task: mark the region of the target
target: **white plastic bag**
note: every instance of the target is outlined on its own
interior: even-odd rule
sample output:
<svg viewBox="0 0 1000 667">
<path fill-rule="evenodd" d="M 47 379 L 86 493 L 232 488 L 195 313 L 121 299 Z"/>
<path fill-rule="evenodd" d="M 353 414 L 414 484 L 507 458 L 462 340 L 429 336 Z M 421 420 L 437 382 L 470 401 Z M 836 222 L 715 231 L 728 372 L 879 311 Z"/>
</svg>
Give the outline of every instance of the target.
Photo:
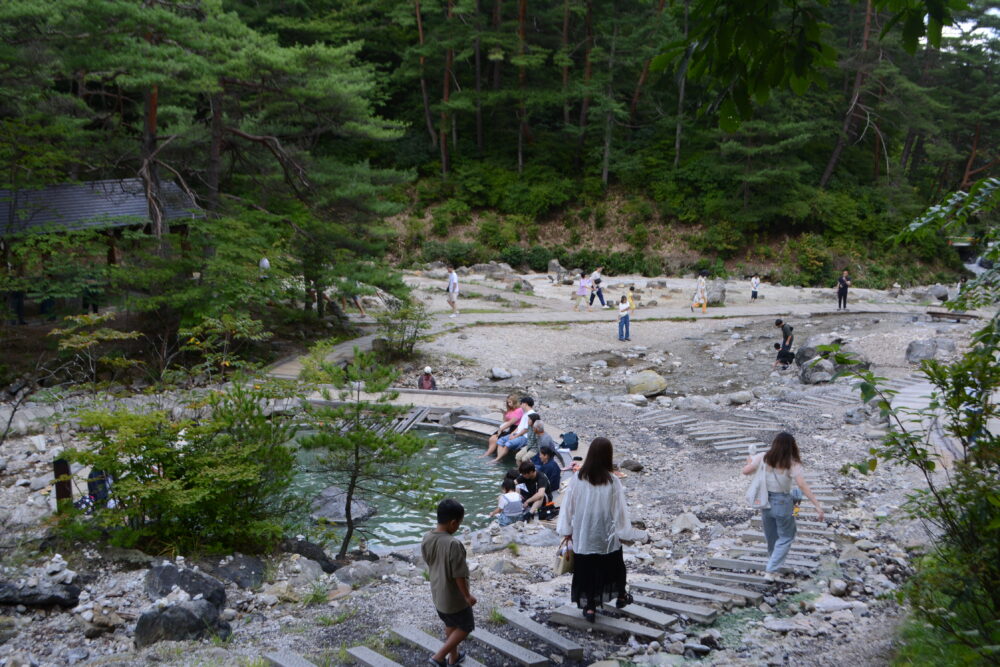
<svg viewBox="0 0 1000 667">
<path fill-rule="evenodd" d="M 762 459 L 758 465 L 757 469 L 751 480 L 749 487 L 746 493 L 746 498 L 747 506 L 751 509 L 760 510 L 769 508 L 769 498 L 765 478 L 765 465 Z"/>
</svg>

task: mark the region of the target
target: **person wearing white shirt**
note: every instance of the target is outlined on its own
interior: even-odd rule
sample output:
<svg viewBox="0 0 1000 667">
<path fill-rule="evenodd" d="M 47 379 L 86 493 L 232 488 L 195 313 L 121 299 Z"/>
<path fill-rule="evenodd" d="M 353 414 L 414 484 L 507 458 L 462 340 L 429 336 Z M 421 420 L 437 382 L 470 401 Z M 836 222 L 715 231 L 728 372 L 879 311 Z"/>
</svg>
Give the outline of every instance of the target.
<svg viewBox="0 0 1000 667">
<path fill-rule="evenodd" d="M 758 297 L 758 293 L 760 282 L 759 278 L 755 273 L 750 280 L 751 291 L 750 302 L 752 303 L 756 301 Z"/>
<path fill-rule="evenodd" d="M 605 301 L 601 285 L 602 281 L 602 273 L 603 267 L 597 267 L 591 275 L 591 293 L 588 305 L 593 306 L 595 295 L 598 299 L 602 308 L 606 309 L 610 307 Z"/>
<path fill-rule="evenodd" d="M 536 414 L 533 408 L 534 402 L 530 396 L 521 396 L 520 406 L 522 410 L 522 415 L 517 427 L 512 433 L 500 437 L 497 441 L 496 457 L 493 463 L 498 463 L 510 452 L 515 452 L 522 447 L 528 442 L 528 432 L 531 427 L 531 415 Z"/>
<path fill-rule="evenodd" d="M 623 558 L 622 541 L 633 541 L 645 539 L 645 533 L 631 527 L 623 485 L 613 473 L 613 450 L 611 441 L 600 436 L 592 441 L 585 459 L 577 474 L 571 480 L 563 496 L 556 532 L 563 537 L 563 543 L 571 546 L 574 556 L 574 569 L 570 597 L 583 611 L 584 618 L 590 622 L 595 622 L 596 609 L 612 599 L 616 599 L 616 606 L 620 608 L 634 601 L 626 589 L 626 571 Z"/>
<path fill-rule="evenodd" d="M 707 287 L 705 273 L 704 271 L 698 276 L 697 280 L 696 289 L 691 306 L 691 310 L 693 313 L 695 307 L 700 305 L 703 313 L 707 311 Z"/>
<path fill-rule="evenodd" d="M 448 273 L 447 301 L 452 309 L 452 313 L 450 317 L 454 317 L 458 315 L 457 302 L 459 292 L 458 277 L 456 272 L 453 266 L 448 266 Z"/>
<path fill-rule="evenodd" d="M 630 341 L 630 314 L 631 308 L 627 296 L 623 295 L 620 300 L 618 308 L 618 337 L 619 341 Z"/>
</svg>

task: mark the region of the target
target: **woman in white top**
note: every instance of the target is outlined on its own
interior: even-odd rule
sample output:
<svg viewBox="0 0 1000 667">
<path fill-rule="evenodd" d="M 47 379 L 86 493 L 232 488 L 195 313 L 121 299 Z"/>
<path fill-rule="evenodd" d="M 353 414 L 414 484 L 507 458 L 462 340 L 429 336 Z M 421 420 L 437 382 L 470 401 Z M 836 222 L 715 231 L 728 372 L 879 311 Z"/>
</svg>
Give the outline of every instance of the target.
<svg viewBox="0 0 1000 667">
<path fill-rule="evenodd" d="M 691 306 L 691 310 L 693 313 L 695 307 L 700 305 L 703 313 L 707 311 L 707 294 L 706 273 L 702 271 L 697 279 L 696 289 Z"/>
<path fill-rule="evenodd" d="M 630 341 L 630 314 L 631 308 L 628 302 L 628 297 L 624 295 L 620 298 L 618 318 L 618 337 L 619 341 Z"/>
<path fill-rule="evenodd" d="M 824 510 L 804 479 L 799 450 L 793 436 L 785 431 L 776 436 L 768 452 L 749 457 L 742 471 L 744 475 L 754 474 L 760 465 L 764 465 L 769 507 L 761 510 L 763 528 L 767 544 L 768 559 L 765 578 L 771 580 L 784 562 L 796 534 L 796 526 L 793 510 L 794 501 L 791 494 L 793 480 L 816 508 L 819 522 L 824 520 Z"/>
<path fill-rule="evenodd" d="M 584 617 L 591 622 L 595 621 L 597 607 L 615 597 L 617 607 L 622 607 L 632 602 L 632 597 L 626 590 L 626 575 L 621 542 L 643 539 L 646 534 L 633 528 L 629 519 L 624 491 L 620 481 L 612 473 L 613 447 L 608 439 L 600 437 L 593 440 L 581 468 L 571 480 L 564 494 L 557 527 L 558 533 L 563 536 L 563 543 L 571 543 L 574 554 L 574 569 L 570 597 L 583 611 Z"/>
</svg>

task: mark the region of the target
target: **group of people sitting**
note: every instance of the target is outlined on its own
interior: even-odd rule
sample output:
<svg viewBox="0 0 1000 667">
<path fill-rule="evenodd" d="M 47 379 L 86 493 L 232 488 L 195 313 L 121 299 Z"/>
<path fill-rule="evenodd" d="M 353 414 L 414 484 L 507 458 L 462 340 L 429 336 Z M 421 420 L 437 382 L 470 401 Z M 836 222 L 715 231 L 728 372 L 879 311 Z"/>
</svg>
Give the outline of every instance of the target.
<svg viewBox="0 0 1000 667">
<path fill-rule="evenodd" d="M 509 525 L 517 521 L 554 517 L 557 511 L 554 505 L 554 495 L 561 487 L 562 461 L 554 440 L 545 430 L 545 426 L 535 409 L 532 397 L 512 394 L 507 397 L 504 415 L 504 421 L 490 437 L 485 457 L 495 456 L 493 462 L 498 463 L 509 454 L 514 453 L 517 467 L 507 473 L 501 484 L 502 491 L 496 507 L 489 516 L 498 516 L 500 525 Z"/>
</svg>

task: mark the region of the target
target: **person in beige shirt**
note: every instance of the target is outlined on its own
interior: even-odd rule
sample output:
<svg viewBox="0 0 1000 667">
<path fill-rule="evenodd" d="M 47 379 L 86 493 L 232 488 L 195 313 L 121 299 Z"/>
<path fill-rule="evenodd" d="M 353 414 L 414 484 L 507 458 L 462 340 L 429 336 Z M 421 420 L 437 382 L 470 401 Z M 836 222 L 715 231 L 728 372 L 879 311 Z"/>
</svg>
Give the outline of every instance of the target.
<svg viewBox="0 0 1000 667">
<path fill-rule="evenodd" d="M 464 545 L 453 536 L 460 526 L 465 514 L 464 507 L 455 499 L 445 499 L 437 506 L 437 527 L 424 535 L 421 546 L 421 555 L 427 565 L 433 600 L 438 615 L 445 624 L 446 639 L 440 650 L 428 659 L 428 663 L 441 667 L 459 664 L 465 656 L 457 648 L 475 628 L 472 607 L 478 600 L 470 593 L 468 585 L 469 570 Z"/>
</svg>

